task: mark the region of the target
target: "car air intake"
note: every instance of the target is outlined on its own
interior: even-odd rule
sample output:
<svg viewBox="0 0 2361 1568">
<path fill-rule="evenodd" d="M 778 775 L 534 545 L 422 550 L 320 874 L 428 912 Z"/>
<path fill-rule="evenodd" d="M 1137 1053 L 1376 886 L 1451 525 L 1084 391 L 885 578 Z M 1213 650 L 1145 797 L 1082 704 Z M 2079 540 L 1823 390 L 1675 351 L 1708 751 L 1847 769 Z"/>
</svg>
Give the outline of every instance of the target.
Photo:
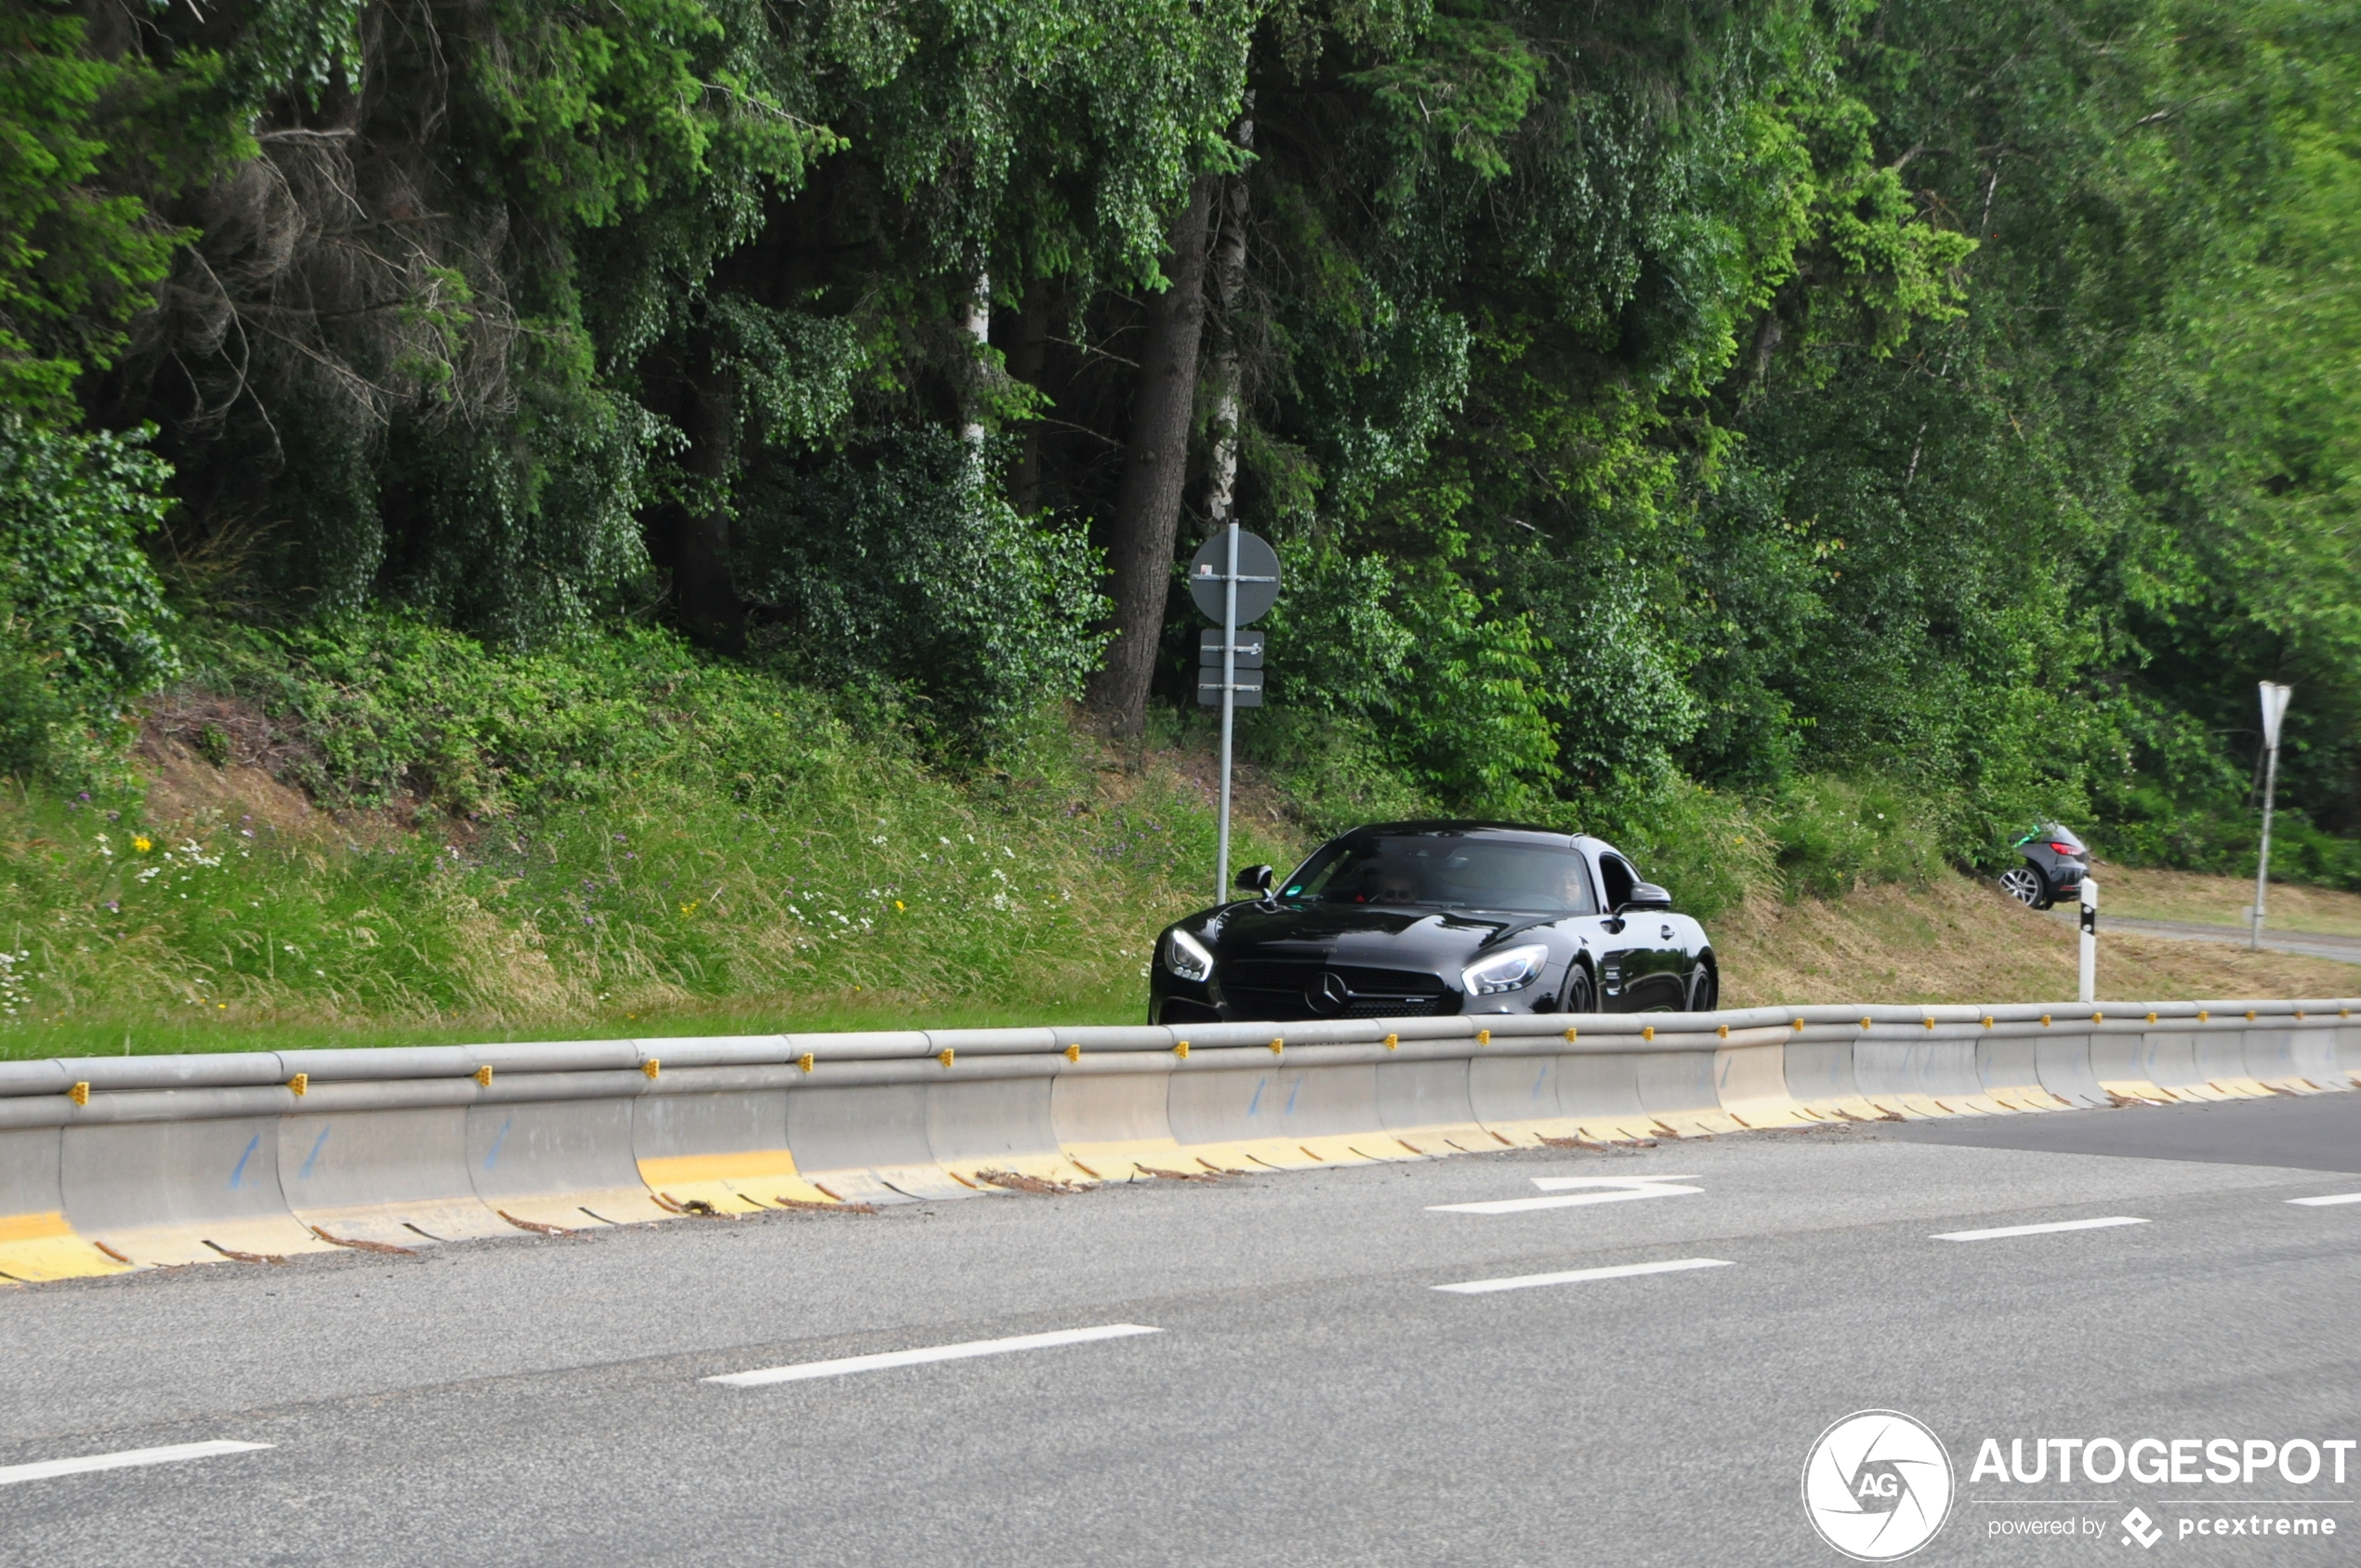
<svg viewBox="0 0 2361 1568">
<path fill-rule="evenodd" d="M 1430 972 L 1324 964 L 1315 960 L 1247 959 L 1232 964 L 1220 980 L 1224 998 L 1234 1011 L 1246 1016 L 1275 1021 L 1426 1015 L 1450 1010 L 1451 998 L 1442 979 Z"/>
</svg>

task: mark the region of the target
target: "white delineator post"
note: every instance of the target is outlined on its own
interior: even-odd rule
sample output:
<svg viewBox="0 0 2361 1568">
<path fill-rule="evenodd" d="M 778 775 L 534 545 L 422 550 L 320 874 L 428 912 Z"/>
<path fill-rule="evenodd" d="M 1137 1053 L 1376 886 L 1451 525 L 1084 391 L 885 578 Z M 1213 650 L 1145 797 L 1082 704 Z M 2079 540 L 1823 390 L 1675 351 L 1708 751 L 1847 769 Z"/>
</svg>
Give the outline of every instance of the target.
<svg viewBox="0 0 2361 1568">
<path fill-rule="evenodd" d="M 1233 734 L 1236 677 L 1236 635 L 1239 525 L 1233 517 L 1227 523 L 1227 562 L 1225 568 L 1222 669 L 1222 692 L 1220 748 L 1220 810 L 1218 835 L 1216 905 L 1227 902 L 1229 884 Z"/>
<path fill-rule="evenodd" d="M 2250 949 L 2258 949 L 2265 914 L 2270 838 L 2282 722 L 2292 692 L 2289 686 L 2264 681 L 2259 689 L 2267 757 L 2255 898 L 2250 912 Z"/>
<path fill-rule="evenodd" d="M 2086 874 L 2081 882 L 2079 904 L 2079 947 L 2077 999 L 2088 1004 L 2095 1000 L 2096 928 L 2099 889 L 2094 878 Z"/>
</svg>

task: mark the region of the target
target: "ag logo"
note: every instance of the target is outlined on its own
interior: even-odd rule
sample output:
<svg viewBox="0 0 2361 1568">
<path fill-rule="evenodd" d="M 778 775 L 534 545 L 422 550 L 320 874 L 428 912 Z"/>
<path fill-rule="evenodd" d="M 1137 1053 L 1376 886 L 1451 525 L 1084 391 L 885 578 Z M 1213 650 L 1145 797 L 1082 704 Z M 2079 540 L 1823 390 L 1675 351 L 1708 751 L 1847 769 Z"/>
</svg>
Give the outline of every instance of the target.
<svg viewBox="0 0 2361 1568">
<path fill-rule="evenodd" d="M 1843 1418 L 1823 1432 L 1811 1449 L 1802 1476 L 1803 1499 L 1813 1525 L 1832 1548 L 1856 1561 L 1881 1562 L 1906 1557 L 1932 1539 L 1944 1524 L 1953 1499 L 1954 1477 L 1946 1450 L 1932 1431 L 1910 1416 L 1889 1411 L 1864 1411 Z"/>
</svg>

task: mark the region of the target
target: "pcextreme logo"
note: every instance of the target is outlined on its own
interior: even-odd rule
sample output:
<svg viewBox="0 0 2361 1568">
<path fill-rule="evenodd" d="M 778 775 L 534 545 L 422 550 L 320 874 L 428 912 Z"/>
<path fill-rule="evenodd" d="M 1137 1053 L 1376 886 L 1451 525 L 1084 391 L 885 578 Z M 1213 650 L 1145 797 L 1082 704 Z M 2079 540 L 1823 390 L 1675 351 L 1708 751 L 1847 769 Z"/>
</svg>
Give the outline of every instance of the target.
<svg viewBox="0 0 2361 1568">
<path fill-rule="evenodd" d="M 1841 1554 L 1860 1561 L 1884 1562 L 1908 1556 L 1932 1539 L 1947 1519 L 1954 1496 L 1954 1476 L 1947 1451 L 1932 1431 L 1911 1416 L 1893 1411 L 1869 1410 L 1844 1416 L 1824 1430 L 1809 1451 L 1801 1481 L 1806 1513 L 1822 1538 Z"/>
</svg>

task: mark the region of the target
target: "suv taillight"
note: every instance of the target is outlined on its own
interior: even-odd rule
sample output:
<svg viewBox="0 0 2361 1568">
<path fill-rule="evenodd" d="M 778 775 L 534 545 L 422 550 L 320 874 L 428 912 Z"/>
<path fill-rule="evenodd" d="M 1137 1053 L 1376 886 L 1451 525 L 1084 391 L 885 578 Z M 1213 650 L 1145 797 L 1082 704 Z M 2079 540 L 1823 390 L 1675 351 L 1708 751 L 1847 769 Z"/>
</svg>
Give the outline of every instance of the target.
<svg viewBox="0 0 2361 1568">
<path fill-rule="evenodd" d="M 2071 856 L 2081 852 L 2078 847 L 2057 841 L 2051 841 L 2048 847 L 2059 854 Z"/>
</svg>

